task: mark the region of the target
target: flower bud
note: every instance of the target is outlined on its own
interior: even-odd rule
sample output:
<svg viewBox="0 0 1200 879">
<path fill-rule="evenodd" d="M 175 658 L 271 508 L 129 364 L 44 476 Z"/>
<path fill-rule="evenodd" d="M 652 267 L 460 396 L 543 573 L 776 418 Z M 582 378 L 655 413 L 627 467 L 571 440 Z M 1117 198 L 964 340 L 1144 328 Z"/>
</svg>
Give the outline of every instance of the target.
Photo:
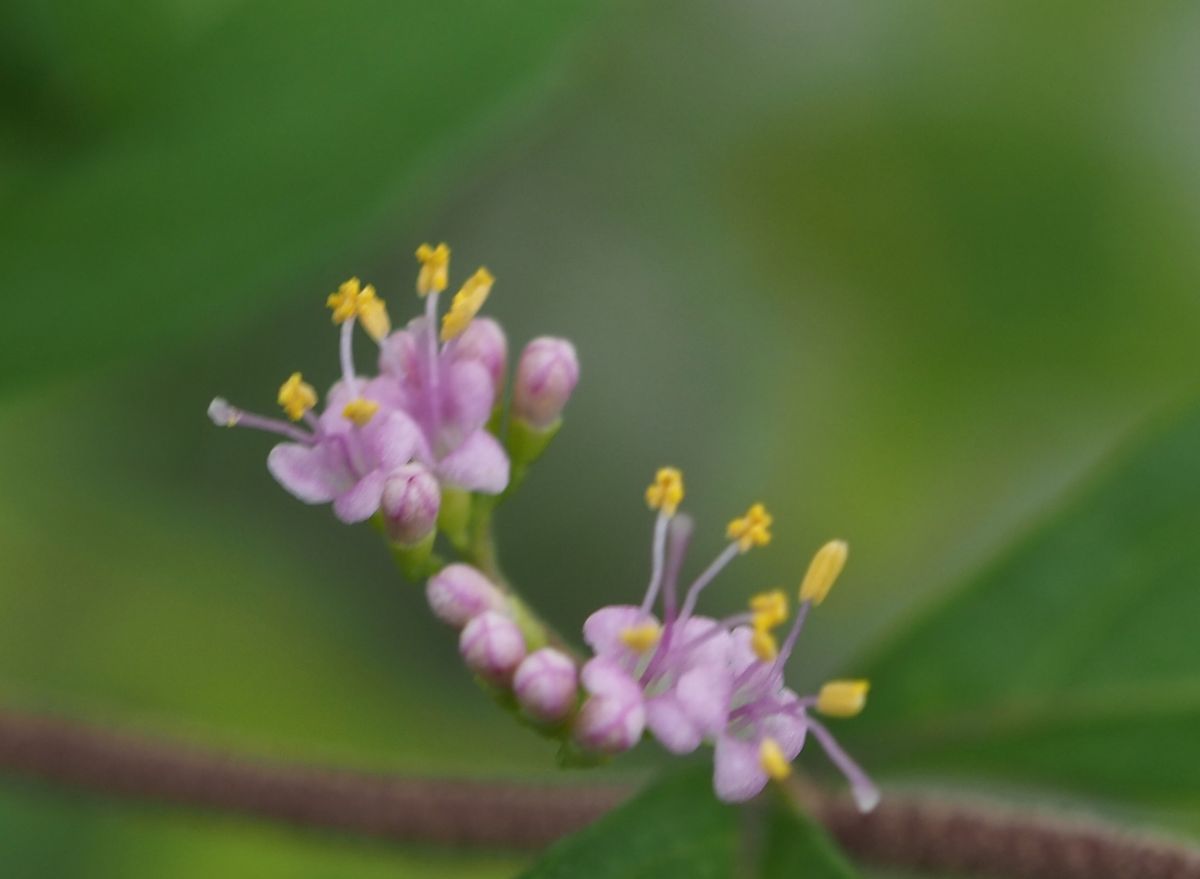
<svg viewBox="0 0 1200 879">
<path fill-rule="evenodd" d="M 486 369 L 492 380 L 494 390 L 498 400 L 502 392 L 507 364 L 507 340 L 504 332 L 499 323 L 492 319 L 484 317 L 474 319 L 458 338 L 451 349 L 451 357 L 454 361 L 470 359 L 481 363 Z"/>
<path fill-rule="evenodd" d="M 466 665 L 474 672 L 493 685 L 504 686 L 509 682 L 514 671 L 525 656 L 525 643 L 519 628 L 513 620 L 498 611 L 488 610 L 476 616 L 467 623 L 460 636 L 459 648 Z"/>
<path fill-rule="evenodd" d="M 552 723 L 564 719 L 575 705 L 578 688 L 575 664 L 567 655 L 556 649 L 547 647 L 538 650 L 526 657 L 517 669 L 513 679 L 513 688 L 519 704 L 529 716 L 541 722 Z"/>
<path fill-rule="evenodd" d="M 536 428 L 544 430 L 552 427 L 559 418 L 578 381 L 579 367 L 574 346 L 567 340 L 549 337 L 539 337 L 528 344 L 521 355 L 514 387 L 513 414 Z"/>
<path fill-rule="evenodd" d="M 503 594 L 478 570 L 466 564 L 450 564 L 428 580 L 425 593 L 432 611 L 437 618 L 448 624 L 461 629 L 475 617 L 487 611 L 503 609 L 506 603 Z"/>
<path fill-rule="evenodd" d="M 645 727 L 646 718 L 643 695 L 639 686 L 624 670 L 610 660 L 596 657 L 587 663 L 581 673 L 582 682 L 590 694 L 576 719 L 573 729 L 575 740 L 586 749 L 607 754 L 616 754 L 630 749 L 640 740 Z"/>
<path fill-rule="evenodd" d="M 420 464 L 410 463 L 399 468 L 389 475 L 384 486 L 381 503 L 388 536 L 391 541 L 406 546 L 414 546 L 429 536 L 435 530 L 441 499 L 440 491 L 436 478 Z"/>
</svg>

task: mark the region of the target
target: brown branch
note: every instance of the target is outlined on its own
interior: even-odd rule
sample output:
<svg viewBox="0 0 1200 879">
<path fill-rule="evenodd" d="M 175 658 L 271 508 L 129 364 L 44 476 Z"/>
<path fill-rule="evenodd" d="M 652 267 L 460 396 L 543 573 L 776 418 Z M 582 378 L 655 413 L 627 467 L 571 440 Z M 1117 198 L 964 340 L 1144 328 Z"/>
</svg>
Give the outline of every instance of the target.
<svg viewBox="0 0 1200 879">
<path fill-rule="evenodd" d="M 0 710 L 0 773 L 94 792 L 274 820 L 295 825 L 400 841 L 507 848 L 538 848 L 585 825 L 627 798 L 633 790 L 625 785 L 538 785 L 497 782 L 400 778 L 247 759 L 212 750 L 101 729 L 61 719 Z M 873 863 L 934 871 L 1037 879 L 1200 879 L 1200 849 L 1131 835 L 1107 826 L 911 797 L 889 796 L 872 816 L 860 816 L 843 800 L 808 790 L 803 800 L 851 854 Z"/>
</svg>

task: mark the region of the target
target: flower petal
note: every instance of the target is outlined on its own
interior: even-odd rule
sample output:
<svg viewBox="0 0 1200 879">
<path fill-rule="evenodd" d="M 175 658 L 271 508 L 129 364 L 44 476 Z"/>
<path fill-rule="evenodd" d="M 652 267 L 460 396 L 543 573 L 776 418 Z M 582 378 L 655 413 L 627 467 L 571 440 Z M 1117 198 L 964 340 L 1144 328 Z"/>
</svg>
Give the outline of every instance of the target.
<svg viewBox="0 0 1200 879">
<path fill-rule="evenodd" d="M 396 470 L 413 460 L 424 441 L 419 427 L 406 413 L 399 411 L 379 412 L 361 431 L 361 435 L 367 452 L 375 466 L 386 473 Z"/>
<path fill-rule="evenodd" d="M 708 617 L 692 616 L 684 623 L 681 636 L 676 636 L 680 646 L 696 642 L 696 647 L 690 649 L 684 661 L 685 666 L 712 665 L 725 666 L 729 664 L 733 646 L 732 639 L 727 630 L 716 620 Z"/>
<path fill-rule="evenodd" d="M 300 500 L 309 504 L 327 503 L 335 497 L 339 489 L 336 468 L 332 467 L 328 449 L 323 446 L 309 446 L 297 443 L 285 443 L 274 446 L 268 456 L 267 463 L 269 472 L 287 491 Z"/>
<path fill-rule="evenodd" d="M 641 690 L 636 680 L 617 663 L 604 657 L 595 657 L 585 664 L 580 673 L 580 679 L 585 689 L 591 694 L 601 696 L 609 696 L 623 701 L 632 698 L 641 699 Z"/>
<path fill-rule="evenodd" d="M 379 508 L 387 475 L 382 470 L 373 470 L 334 500 L 334 511 L 339 519 L 348 524 L 360 522 L 370 518 Z"/>
<path fill-rule="evenodd" d="M 597 655 L 611 657 L 622 660 L 635 660 L 636 656 L 621 640 L 621 633 L 626 629 L 650 623 L 658 623 L 653 615 L 641 612 L 639 608 L 632 605 L 614 605 L 601 608 L 590 615 L 585 622 L 583 628 L 584 639 Z"/>
<path fill-rule="evenodd" d="M 757 739 L 745 740 L 722 734 L 717 740 L 714 755 L 714 789 L 718 798 L 725 802 L 741 802 L 750 799 L 762 791 L 767 782 L 767 775 L 761 764 L 759 751 L 760 743 Z"/>
<path fill-rule="evenodd" d="M 436 468 L 436 474 L 442 481 L 463 489 L 497 495 L 504 490 L 509 480 L 509 460 L 504 449 L 491 434 L 483 430 L 476 430 L 457 449 L 441 459 Z"/>
<path fill-rule="evenodd" d="M 715 664 L 698 666 L 682 674 L 674 689 L 675 698 L 680 708 L 690 720 L 701 737 L 714 736 L 725 728 L 728 719 L 733 683 L 733 679 L 727 665 Z"/>
<path fill-rule="evenodd" d="M 702 743 L 703 733 L 677 700 L 674 691 L 669 691 L 661 695 L 647 700 L 645 706 L 647 727 L 664 748 L 674 754 L 685 754 L 693 751 Z"/>
<path fill-rule="evenodd" d="M 809 728 L 803 710 L 784 709 L 763 720 L 763 734 L 773 738 L 789 763 L 797 757 L 804 745 L 804 740 Z M 783 689 L 779 695 L 779 701 L 787 705 L 794 705 L 799 700 L 797 695 L 789 689 Z"/>
<path fill-rule="evenodd" d="M 490 417 L 495 400 L 495 387 L 487 367 L 481 362 L 471 359 L 454 361 L 444 357 L 441 362 L 447 374 L 442 415 L 443 421 L 443 430 L 448 432 L 446 439 L 450 447 L 457 445 L 456 441 L 483 427 Z"/>
</svg>

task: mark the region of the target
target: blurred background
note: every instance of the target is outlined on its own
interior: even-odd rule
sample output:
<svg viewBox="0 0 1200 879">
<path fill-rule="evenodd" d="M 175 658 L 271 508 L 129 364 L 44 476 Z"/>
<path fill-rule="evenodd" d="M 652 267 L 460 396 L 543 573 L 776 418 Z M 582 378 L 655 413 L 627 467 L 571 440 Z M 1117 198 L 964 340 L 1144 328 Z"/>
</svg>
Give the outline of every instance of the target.
<svg viewBox="0 0 1200 879">
<path fill-rule="evenodd" d="M 280 380 L 298 369 L 322 388 L 336 376 L 335 340 L 323 296 L 351 273 L 375 283 L 398 323 L 416 311 L 414 246 L 444 239 L 454 248 L 453 282 L 485 263 L 499 278 L 487 311 L 506 324 L 514 350 L 535 334 L 565 334 L 577 343 L 584 373 L 560 438 L 500 520 L 504 563 L 535 604 L 568 633 L 597 605 L 642 594 L 651 524 L 640 493 L 660 463 L 683 467 L 698 528 L 693 567 L 720 549 L 725 520 L 760 498 L 777 514 L 776 540 L 713 587 L 709 609 L 735 609 L 753 589 L 797 582 L 810 553 L 829 536 L 847 537 L 854 548 L 844 587 L 805 637 L 800 683 L 852 670 L 859 653 L 996 554 L 1141 422 L 1190 398 L 1200 369 L 1200 104 L 1200 9 L 1193 4 L 851 3 L 347 2 L 224 0 L 8 0 L 0 15 L 0 575 L 0 696 L 3 702 L 268 754 L 419 774 L 552 777 L 553 752 L 482 699 L 456 658 L 452 636 L 430 621 L 420 589 L 397 578 L 375 534 L 293 501 L 266 474 L 267 437 L 214 429 L 203 413 L 211 396 L 270 411 Z M 0 793 L 0 862 L 20 876 L 510 876 L 520 859 L 365 844 L 3 783 Z M 656 759 L 647 752 L 614 769 L 632 773 Z"/>
</svg>

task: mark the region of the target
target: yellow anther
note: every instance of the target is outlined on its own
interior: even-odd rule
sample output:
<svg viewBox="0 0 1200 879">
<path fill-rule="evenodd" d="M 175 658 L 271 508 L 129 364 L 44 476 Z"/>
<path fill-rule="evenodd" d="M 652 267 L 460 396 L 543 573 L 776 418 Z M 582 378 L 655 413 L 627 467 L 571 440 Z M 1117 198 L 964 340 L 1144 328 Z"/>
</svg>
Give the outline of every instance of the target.
<svg viewBox="0 0 1200 879">
<path fill-rule="evenodd" d="M 800 601 L 810 601 L 816 605 L 821 605 L 843 569 L 848 555 L 848 546 L 845 541 L 835 540 L 827 543 L 818 550 L 810 564 L 799 590 Z"/>
<path fill-rule="evenodd" d="M 358 398 L 347 403 L 343 410 L 343 416 L 361 428 L 369 423 L 379 410 L 380 404 L 374 401 L 363 398 Z"/>
<path fill-rule="evenodd" d="M 432 293 L 441 293 L 448 285 L 448 270 L 450 255 L 450 249 L 446 244 L 442 243 L 434 247 L 428 244 L 419 245 L 415 255 L 421 264 L 417 281 L 417 291 L 422 297 Z"/>
<path fill-rule="evenodd" d="M 762 740 L 759 751 L 759 759 L 761 767 L 772 780 L 781 781 L 789 777 L 792 772 L 792 768 L 779 745 L 774 739 L 767 737 Z"/>
<path fill-rule="evenodd" d="M 329 294 L 326 304 L 333 311 L 332 318 L 334 323 L 341 324 L 357 315 L 359 295 L 361 290 L 361 282 L 357 277 L 353 277 L 341 284 L 336 292 Z"/>
<path fill-rule="evenodd" d="M 332 318 L 334 323 L 341 324 L 352 318 L 357 317 L 372 338 L 379 341 L 390 332 L 391 326 L 385 304 L 376 295 L 375 288 L 371 285 L 362 286 L 358 278 L 354 277 L 341 284 L 338 290 L 327 297 L 327 306 L 333 311 Z"/>
<path fill-rule="evenodd" d="M 770 662 L 776 659 L 779 651 L 777 641 L 769 629 L 755 624 L 751 640 L 751 647 L 756 656 L 764 662 Z"/>
<path fill-rule="evenodd" d="M 658 642 L 661 635 L 661 628 L 657 623 L 649 622 L 635 626 L 629 627 L 621 631 L 619 636 L 623 644 L 638 653 L 643 653 L 655 646 Z"/>
<path fill-rule="evenodd" d="M 870 682 L 863 680 L 840 680 L 827 683 L 820 690 L 817 701 L 817 710 L 821 713 L 832 717 L 847 718 L 856 716 L 864 709 Z"/>
<path fill-rule="evenodd" d="M 681 470 L 673 467 L 663 467 L 657 471 L 654 482 L 646 490 L 645 496 L 648 506 L 652 509 L 660 509 L 666 516 L 674 516 L 684 496 L 684 488 Z"/>
<path fill-rule="evenodd" d="M 728 524 L 727 535 L 730 539 L 738 542 L 740 550 L 744 552 L 755 546 L 764 546 L 770 543 L 771 537 L 770 528 L 774 519 L 760 502 L 752 505 L 744 516 L 733 520 Z"/>
<path fill-rule="evenodd" d="M 377 343 L 389 334 L 391 328 L 391 322 L 384 302 L 376 296 L 375 288 L 371 285 L 367 285 L 358 295 L 356 299 L 357 315 L 365 330 Z"/>
<path fill-rule="evenodd" d="M 756 627 L 769 629 L 780 625 L 787 620 L 789 613 L 787 594 L 781 589 L 776 589 L 753 596 L 750 602 L 750 608 L 754 615 L 754 623 Z"/>
<path fill-rule="evenodd" d="M 301 373 L 295 372 L 280 387 L 277 399 L 279 404 L 292 421 L 298 421 L 317 404 L 317 395 L 313 387 L 303 381 Z"/>
<path fill-rule="evenodd" d="M 441 341 L 446 342 L 459 336 L 467 327 L 482 307 L 489 295 L 495 279 L 486 268 L 481 268 L 469 278 L 455 295 L 449 311 L 443 318 L 441 333 Z"/>
</svg>

